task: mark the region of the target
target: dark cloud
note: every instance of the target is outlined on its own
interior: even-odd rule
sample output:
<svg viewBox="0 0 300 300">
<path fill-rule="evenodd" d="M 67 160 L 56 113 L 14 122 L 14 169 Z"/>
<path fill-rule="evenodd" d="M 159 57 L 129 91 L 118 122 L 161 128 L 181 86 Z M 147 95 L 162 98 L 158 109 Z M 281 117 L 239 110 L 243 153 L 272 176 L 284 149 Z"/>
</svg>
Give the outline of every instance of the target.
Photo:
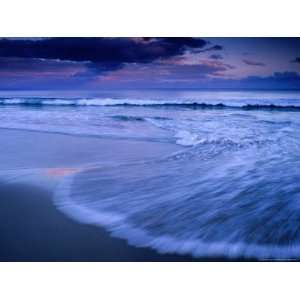
<svg viewBox="0 0 300 300">
<path fill-rule="evenodd" d="M 207 41 L 199 38 L 185 38 L 175 37 L 173 38 L 48 38 L 35 40 L 31 39 L 26 40 L 12 39 L 4 39 L 0 40 L 0 57 L 34 58 L 45 59 L 56 59 L 65 61 L 82 62 L 86 62 L 88 66 L 99 72 L 103 72 L 118 69 L 129 63 L 150 63 L 159 59 L 166 59 L 181 55 L 188 51 L 193 51 L 202 50 L 207 51 L 220 46 L 213 46 L 206 48 L 209 44 Z"/>
<path fill-rule="evenodd" d="M 198 53 L 212 51 L 219 51 L 223 50 L 223 46 L 219 45 L 213 45 L 215 46 L 211 46 L 204 49 L 194 49 L 193 52 Z"/>
<path fill-rule="evenodd" d="M 81 70 L 81 71 L 86 69 L 86 64 L 81 62 L 63 61 L 51 59 L 28 58 L 10 57 L 0 57 L 0 74 L 4 73 L 9 76 L 9 74 L 15 76 L 19 76 L 25 73 L 40 73 L 42 74 L 47 73 L 51 73 L 56 74 L 60 72 L 65 73 L 75 72 Z"/>
<path fill-rule="evenodd" d="M 250 76 L 242 79 L 238 81 L 233 81 L 227 85 L 233 84 L 232 85 L 233 88 L 238 88 L 263 89 L 299 89 L 300 83 L 300 75 L 296 72 L 276 72 L 269 76 Z"/>
<path fill-rule="evenodd" d="M 285 71 L 287 72 L 276 72 L 273 74 L 274 75 L 268 78 L 279 79 L 283 79 L 288 80 L 292 79 L 296 80 L 300 80 L 300 75 L 296 72 L 291 72 Z"/>
<path fill-rule="evenodd" d="M 0 39 L 0 89 L 82 89 L 114 87 L 154 87 L 229 88 L 296 89 L 300 87 L 300 74 L 293 72 L 282 72 L 300 64 L 300 39 L 230 39 L 170 38 L 141 37 L 139 38 L 28 38 Z M 230 55 L 229 62 L 234 64 L 240 61 L 246 68 L 236 67 L 228 63 L 220 45 L 225 45 L 227 51 Z M 275 49 L 274 55 L 268 56 Z M 254 75 L 245 77 L 249 74 Z"/>
<path fill-rule="evenodd" d="M 213 50 L 218 51 L 223 50 L 223 46 L 219 45 L 216 45 L 211 47 L 207 50 Z"/>
<path fill-rule="evenodd" d="M 244 59 L 243 62 L 248 65 L 253 66 L 265 66 L 265 64 L 261 62 L 254 61 L 252 60 Z"/>
<path fill-rule="evenodd" d="M 130 86 L 147 87 L 184 87 L 195 86 L 200 81 L 219 76 L 233 67 L 218 61 L 205 61 L 195 64 L 166 64 L 158 61 L 150 64 L 126 64 L 124 67 L 117 70 L 106 72 L 105 76 L 95 72 L 92 68 L 86 67 L 86 64 L 81 62 L 65 62 L 53 60 L 30 59 L 31 69 L 24 63 L 25 59 L 15 58 L 0 59 L 0 75 L 0 89 L 44 89 L 50 86 L 56 89 L 75 89 L 79 87 L 88 89 L 99 88 L 117 88 Z M 55 72 L 59 64 L 64 66 L 60 72 Z M 42 63 L 39 66 L 38 62 Z"/>
<path fill-rule="evenodd" d="M 107 82 L 111 76 L 116 82 L 132 80 L 131 81 L 147 82 L 151 84 L 152 81 L 159 82 L 167 82 L 165 81 L 174 82 L 179 81 L 181 82 L 196 81 L 201 78 L 207 78 L 220 72 L 224 72 L 230 68 L 225 65 L 221 64 L 207 63 L 204 62 L 199 64 L 186 65 L 166 64 L 157 63 L 141 65 L 135 64 L 129 65 L 124 68 L 114 72 L 109 73 L 106 77 L 100 77 Z"/>
<path fill-rule="evenodd" d="M 299 63 L 300 65 L 300 57 L 296 57 L 296 58 L 290 61 L 293 63 Z"/>
<path fill-rule="evenodd" d="M 300 74 L 295 72 L 276 72 L 269 76 L 250 76 L 238 79 L 239 78 L 234 78 L 218 77 L 218 71 L 216 71 L 213 76 L 205 77 L 204 80 L 198 80 L 190 83 L 189 87 L 194 88 L 205 88 L 216 89 L 214 88 L 223 89 L 263 89 L 261 90 L 270 89 L 275 90 L 288 89 L 299 90 L 300 84 Z M 178 87 L 179 85 L 177 82 L 173 87 Z"/>
<path fill-rule="evenodd" d="M 113 78 L 105 77 L 101 77 L 95 86 L 100 87 L 127 87 L 130 83 L 132 86 L 158 88 L 214 88 L 235 89 L 299 89 L 300 83 L 300 75 L 295 72 L 276 72 L 269 76 L 250 76 L 242 78 L 225 78 L 226 71 L 231 69 L 223 65 L 211 65 L 207 64 L 193 65 L 166 65 L 154 64 L 145 66 L 143 70 L 135 65 L 111 73 Z"/>
<path fill-rule="evenodd" d="M 212 56 L 211 54 L 209 58 L 211 59 L 218 60 L 222 60 L 223 58 L 223 56 L 219 54 L 212 54 Z"/>
</svg>

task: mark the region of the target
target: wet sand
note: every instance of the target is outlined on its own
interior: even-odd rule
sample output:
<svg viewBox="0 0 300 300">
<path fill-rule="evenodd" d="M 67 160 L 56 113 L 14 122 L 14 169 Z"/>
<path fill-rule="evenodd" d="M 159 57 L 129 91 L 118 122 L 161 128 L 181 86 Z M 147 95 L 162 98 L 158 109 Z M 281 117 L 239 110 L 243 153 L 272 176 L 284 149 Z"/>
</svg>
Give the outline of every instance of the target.
<svg viewBox="0 0 300 300">
<path fill-rule="evenodd" d="M 136 161 L 159 158 L 159 157 L 170 154 L 175 151 L 181 150 L 180 146 L 169 143 L 161 143 L 145 141 L 105 138 L 93 137 L 77 135 L 72 135 L 56 133 L 42 132 L 28 130 L 0 129 L 0 166 L 2 171 L 6 169 L 31 168 L 73 167 L 76 167 L 88 164 L 101 163 L 126 163 Z"/>
<path fill-rule="evenodd" d="M 129 246 L 125 240 L 111 237 L 105 229 L 91 225 L 86 225 L 75 221 L 56 209 L 52 201 L 52 197 L 55 189 L 50 183 L 49 188 L 29 183 L 32 179 L 26 180 L 26 176 L 21 175 L 18 180 L 8 184 L 3 181 L 5 177 L 5 169 L 12 169 L 18 172 L 18 168 L 44 168 L 44 177 L 54 177 L 58 181 L 60 176 L 64 176 L 66 168 L 79 166 L 88 163 L 106 161 L 120 162 L 144 159 L 152 159 L 181 149 L 175 145 L 127 141 L 110 140 L 15 130 L 0 130 L 0 146 L 2 154 L 0 158 L 1 173 L 0 188 L 0 261 L 196 261 L 223 261 L 225 258 L 203 258 L 195 259 L 190 256 L 183 256 L 174 254 L 161 254 L 148 248 L 140 248 Z M 48 168 L 59 168 L 55 171 Z"/>
<path fill-rule="evenodd" d="M 193 257 L 174 255 L 162 255 L 151 249 L 133 247 L 128 245 L 126 241 L 119 239 L 110 237 L 109 233 L 103 229 L 89 225 L 80 224 L 66 216 L 55 208 L 51 201 L 51 192 L 31 186 L 22 184 L 0 185 L 0 217 L 1 221 L 0 232 L 0 261 L 30 261 L 78 261 L 76 262 L 87 261 L 193 261 Z"/>
</svg>

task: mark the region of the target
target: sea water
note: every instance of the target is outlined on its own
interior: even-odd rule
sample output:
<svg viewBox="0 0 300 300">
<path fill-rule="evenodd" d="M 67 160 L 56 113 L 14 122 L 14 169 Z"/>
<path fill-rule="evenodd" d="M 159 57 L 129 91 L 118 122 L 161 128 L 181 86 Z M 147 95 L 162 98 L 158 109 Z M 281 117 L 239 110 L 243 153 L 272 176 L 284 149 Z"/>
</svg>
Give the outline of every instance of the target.
<svg viewBox="0 0 300 300">
<path fill-rule="evenodd" d="M 154 248 L 159 252 L 185 254 L 197 257 L 210 256 L 269 258 L 300 258 L 300 93 L 296 91 L 225 91 L 181 90 L 104 91 L 90 97 L 1 97 L 0 102 L 1 128 L 28 130 L 115 139 L 150 141 L 154 143 L 173 143 L 181 146 L 179 150 L 154 160 L 105 165 L 100 161 L 65 178 L 56 191 L 55 205 L 80 222 L 103 226 L 113 235 L 125 239 L 132 245 Z M 112 151 L 128 151 L 125 149 L 112 149 Z"/>
</svg>

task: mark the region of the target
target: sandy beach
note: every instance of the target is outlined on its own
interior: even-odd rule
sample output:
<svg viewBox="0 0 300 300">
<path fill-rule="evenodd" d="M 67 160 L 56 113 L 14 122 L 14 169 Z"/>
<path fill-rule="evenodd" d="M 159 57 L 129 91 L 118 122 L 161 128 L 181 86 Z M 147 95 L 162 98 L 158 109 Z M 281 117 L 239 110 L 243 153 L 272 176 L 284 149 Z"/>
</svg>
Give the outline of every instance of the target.
<svg viewBox="0 0 300 300">
<path fill-rule="evenodd" d="M 64 176 L 64 172 L 59 170 L 67 170 L 97 161 L 107 162 L 111 160 L 118 162 L 145 159 L 153 159 L 156 155 L 167 154 L 180 148 L 174 145 L 164 144 L 154 146 L 150 143 L 122 141 L 114 140 L 71 136 L 56 134 L 14 130 L 1 130 L 0 140 L 1 150 L 8 154 L 0 157 L 2 177 L 0 181 L 0 217 L 1 221 L 0 232 L 0 261 L 193 261 L 194 257 L 188 256 L 160 254 L 154 250 L 129 246 L 125 240 L 111 237 L 104 228 L 79 223 L 57 210 L 52 201 L 53 193 L 52 189 L 58 176 Z M 35 185 L 35 178 L 28 178 L 24 176 L 10 183 L 5 182 L 5 168 L 10 170 L 27 169 L 41 169 L 46 171 L 41 173 L 51 184 L 43 186 Z M 14 154 L 18 148 L 18 155 Z M 51 177 L 55 179 L 53 184 Z"/>
<path fill-rule="evenodd" d="M 51 201 L 51 194 L 47 191 L 30 186 L 14 184 L 15 185 L 1 186 L 0 191 L 0 215 L 1 219 L 0 234 L 1 247 L 0 248 L 0 261 L 192 261 L 193 257 L 174 255 L 162 255 L 153 250 L 129 246 L 126 241 L 119 239 L 111 238 L 108 232 L 101 228 L 89 225 L 79 224 L 63 214 L 54 207 Z"/>
</svg>

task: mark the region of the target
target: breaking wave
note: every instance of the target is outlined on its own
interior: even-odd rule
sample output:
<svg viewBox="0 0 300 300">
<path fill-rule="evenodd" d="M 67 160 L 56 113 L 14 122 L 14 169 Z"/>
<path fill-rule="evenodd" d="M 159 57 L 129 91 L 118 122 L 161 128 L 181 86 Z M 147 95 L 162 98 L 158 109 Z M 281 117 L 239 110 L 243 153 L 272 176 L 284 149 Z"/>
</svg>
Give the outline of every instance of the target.
<svg viewBox="0 0 300 300">
<path fill-rule="evenodd" d="M 103 226 L 113 235 L 125 239 L 132 245 L 150 247 L 160 252 L 187 254 L 197 257 L 210 256 L 265 258 L 300 258 L 300 153 L 300 97 L 294 93 L 238 93 L 235 99 L 231 98 L 232 94 L 215 93 L 197 94 L 198 99 L 173 97 L 164 100 L 152 99 L 147 96 L 142 100 L 125 96 L 121 99 L 107 98 L 80 99 L 36 98 L 0 98 L 1 127 L 64 133 L 65 134 L 114 138 L 134 141 L 132 148 L 108 149 L 117 157 L 122 151 L 143 154 L 144 151 L 153 152 L 158 159 L 141 163 L 107 166 L 106 162 L 90 164 L 67 176 L 57 189 L 55 203 L 59 209 L 81 222 Z M 177 147 L 180 151 L 163 158 L 157 146 L 159 142 L 176 143 L 184 147 Z M 136 141 L 152 141 L 141 147 Z M 23 177 L 37 177 L 35 171 Z M 14 179 L 15 174 L 11 173 L 10 178 Z M 103 149 L 95 149 L 100 154 Z"/>
<path fill-rule="evenodd" d="M 56 193 L 55 202 L 58 208 L 80 222 L 104 226 L 113 236 L 126 239 L 131 245 L 142 247 L 151 247 L 161 253 L 174 253 L 191 255 L 195 257 L 213 256 L 255 258 L 300 258 L 300 210 L 299 201 L 300 191 L 298 185 L 300 178 L 299 172 L 300 160 L 280 159 L 279 155 L 282 150 L 279 141 L 238 145 L 233 142 L 224 141 L 219 143 L 213 142 L 201 144 L 156 161 L 110 167 L 96 167 L 86 170 L 66 179 Z"/>
<path fill-rule="evenodd" d="M 38 106 L 112 106 L 120 106 L 163 107 L 175 107 L 195 109 L 222 109 L 229 108 L 233 109 L 236 108 L 246 110 L 295 110 L 300 111 L 300 104 L 299 99 L 289 99 L 289 101 L 282 101 L 278 100 L 276 104 L 271 101 L 263 100 L 259 99 L 255 100 L 251 99 L 247 102 L 247 100 L 242 102 L 233 100 L 219 101 L 218 102 L 201 100 L 194 101 L 186 100 L 151 100 L 129 99 L 115 99 L 111 98 L 101 99 L 68 99 L 46 98 L 0 98 L 0 105 L 15 105 Z M 290 102 L 296 102 L 293 104 Z"/>
</svg>

